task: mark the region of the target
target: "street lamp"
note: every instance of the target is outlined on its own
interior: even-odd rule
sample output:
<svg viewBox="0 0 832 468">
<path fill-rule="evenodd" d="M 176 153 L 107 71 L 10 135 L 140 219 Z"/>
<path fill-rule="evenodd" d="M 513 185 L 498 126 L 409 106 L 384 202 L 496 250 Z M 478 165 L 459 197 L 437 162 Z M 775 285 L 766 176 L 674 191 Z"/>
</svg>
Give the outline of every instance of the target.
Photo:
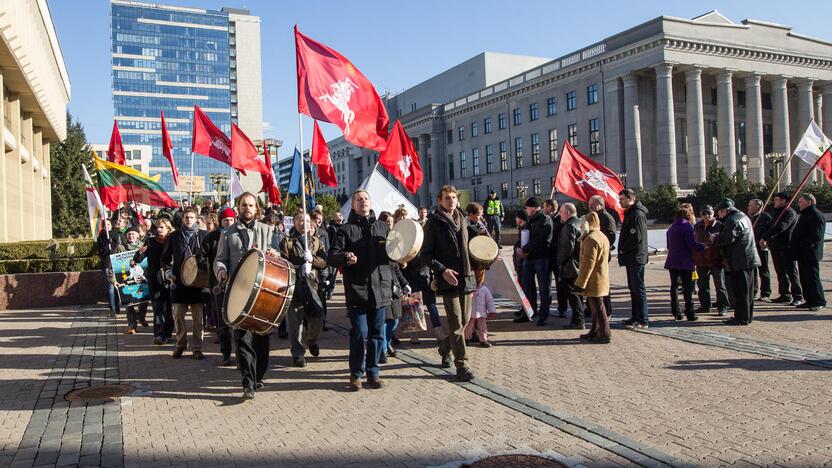
<svg viewBox="0 0 832 468">
<path fill-rule="evenodd" d="M 626 189 L 627 185 L 627 174 L 626 172 L 622 172 L 617 174 L 624 188 L 625 187 Z"/>
</svg>

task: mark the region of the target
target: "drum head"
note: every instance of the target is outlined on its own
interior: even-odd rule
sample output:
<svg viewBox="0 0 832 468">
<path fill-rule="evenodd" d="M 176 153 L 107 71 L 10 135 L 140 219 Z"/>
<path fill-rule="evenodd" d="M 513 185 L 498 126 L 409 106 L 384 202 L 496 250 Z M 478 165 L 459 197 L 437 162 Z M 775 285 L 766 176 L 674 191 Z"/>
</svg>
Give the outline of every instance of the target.
<svg viewBox="0 0 832 468">
<path fill-rule="evenodd" d="M 388 256 L 391 260 L 398 262 L 403 261 L 403 259 L 412 259 L 414 252 L 418 253 L 421 248 L 423 237 L 422 227 L 415 221 L 411 219 L 402 219 L 389 231 L 385 248 Z"/>
<path fill-rule="evenodd" d="M 485 235 L 481 235 L 473 238 L 469 241 L 469 254 L 475 259 L 482 262 L 490 262 L 497 258 L 498 252 L 498 246 L 494 240 L 490 237 Z"/>
<path fill-rule="evenodd" d="M 241 260 L 231 279 L 227 290 L 226 309 L 226 316 L 228 323 L 232 323 L 241 315 L 248 304 L 257 293 L 255 287 L 260 269 L 260 257 L 255 250 L 255 253 L 245 255 Z"/>
<path fill-rule="evenodd" d="M 181 269 L 182 282 L 186 285 L 191 285 L 196 280 L 198 273 L 198 265 L 196 256 L 189 256 L 184 259 Z"/>
</svg>

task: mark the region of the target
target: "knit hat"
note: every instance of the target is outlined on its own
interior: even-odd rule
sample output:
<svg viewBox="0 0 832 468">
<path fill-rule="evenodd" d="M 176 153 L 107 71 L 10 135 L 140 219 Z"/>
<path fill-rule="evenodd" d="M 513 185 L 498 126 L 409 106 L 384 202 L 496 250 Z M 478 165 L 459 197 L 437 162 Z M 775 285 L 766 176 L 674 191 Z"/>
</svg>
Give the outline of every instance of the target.
<svg viewBox="0 0 832 468">
<path fill-rule="evenodd" d="M 702 207 L 699 212 L 700 214 L 705 213 L 710 214 L 708 215 L 713 215 L 714 211 L 713 207 L 711 205 L 707 205 L 707 204 L 703 206 Z"/>
<path fill-rule="evenodd" d="M 533 196 L 526 201 L 525 206 L 526 207 L 540 208 L 542 205 L 542 203 L 539 197 Z"/>
<path fill-rule="evenodd" d="M 220 220 L 227 218 L 236 218 L 236 214 L 234 210 L 231 208 L 225 208 L 221 213 L 219 217 Z"/>
<path fill-rule="evenodd" d="M 720 201 L 716 206 L 717 210 L 734 208 L 735 204 L 734 201 L 730 198 L 725 198 L 721 199 Z"/>
<path fill-rule="evenodd" d="M 133 232 L 137 233 L 135 234 L 140 234 L 140 230 L 135 227 L 131 227 L 126 230 L 126 233 Z"/>
<path fill-rule="evenodd" d="M 527 213 L 523 210 L 517 210 L 515 217 L 522 220 L 522 221 L 526 222 L 528 221 L 528 217 Z"/>
</svg>

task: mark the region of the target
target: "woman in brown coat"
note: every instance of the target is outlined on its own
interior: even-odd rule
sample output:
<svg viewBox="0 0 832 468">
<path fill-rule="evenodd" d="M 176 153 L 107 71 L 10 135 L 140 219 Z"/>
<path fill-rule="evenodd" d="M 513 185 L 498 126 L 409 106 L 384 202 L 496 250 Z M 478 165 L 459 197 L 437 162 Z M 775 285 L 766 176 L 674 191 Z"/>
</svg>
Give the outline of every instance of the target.
<svg viewBox="0 0 832 468">
<path fill-rule="evenodd" d="M 609 343 L 611 338 L 610 324 L 602 299 L 609 294 L 609 277 L 608 260 L 610 252 L 609 240 L 600 230 L 600 221 L 597 213 L 591 212 L 583 217 L 587 230 L 581 241 L 580 252 L 579 275 L 575 282 L 575 288 L 578 294 L 585 296 L 592 314 L 592 325 L 591 330 L 580 338 L 595 343 Z"/>
</svg>

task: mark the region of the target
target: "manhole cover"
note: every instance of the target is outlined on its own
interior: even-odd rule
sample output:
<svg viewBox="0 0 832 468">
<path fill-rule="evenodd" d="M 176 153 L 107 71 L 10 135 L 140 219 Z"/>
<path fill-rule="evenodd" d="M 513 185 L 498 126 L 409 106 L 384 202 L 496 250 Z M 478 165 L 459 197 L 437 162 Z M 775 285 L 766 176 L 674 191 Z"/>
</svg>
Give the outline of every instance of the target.
<svg viewBox="0 0 832 468">
<path fill-rule="evenodd" d="M 69 392 L 65 395 L 65 399 L 69 401 L 84 401 L 107 400 L 129 395 L 134 392 L 135 388 L 133 386 L 124 384 L 108 384 L 104 385 L 100 385 L 74 390 Z"/>
<path fill-rule="evenodd" d="M 517 454 L 511 455 L 501 455 L 484 458 L 466 466 L 473 468 L 490 468 L 505 467 L 509 466 L 514 467 L 565 467 L 567 466 L 555 460 L 540 456 Z"/>
</svg>

